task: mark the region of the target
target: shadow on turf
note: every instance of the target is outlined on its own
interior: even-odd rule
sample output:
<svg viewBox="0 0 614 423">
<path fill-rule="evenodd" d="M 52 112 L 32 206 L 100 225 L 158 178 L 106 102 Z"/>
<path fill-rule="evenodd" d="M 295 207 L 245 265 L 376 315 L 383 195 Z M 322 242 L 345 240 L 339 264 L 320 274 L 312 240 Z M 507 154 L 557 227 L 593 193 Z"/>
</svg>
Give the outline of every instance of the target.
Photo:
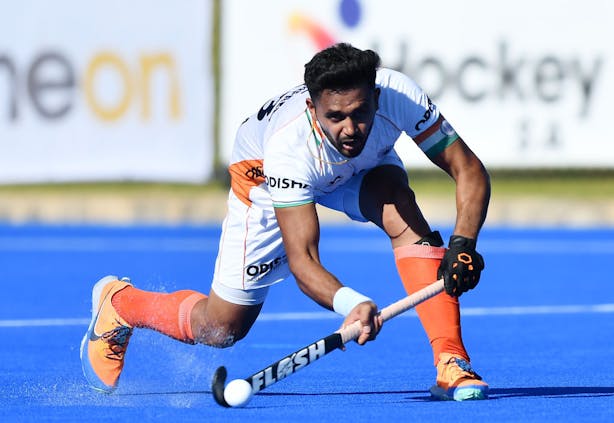
<svg viewBox="0 0 614 423">
<path fill-rule="evenodd" d="M 614 387 L 533 387 L 531 388 L 491 388 L 489 393 L 491 397 L 499 398 L 512 397 L 584 397 L 607 396 L 614 396 Z"/>
<path fill-rule="evenodd" d="M 522 387 L 518 388 L 491 388 L 489 394 L 490 399 L 500 399 L 514 397 L 544 397 L 548 398 L 614 396 L 614 387 Z M 421 390 L 413 391 L 374 391 L 352 392 L 322 392 L 316 393 L 284 392 L 261 392 L 256 395 L 263 396 L 322 396 L 367 395 L 420 395 L 406 398 L 414 400 L 430 401 L 432 397 L 426 392 Z M 169 391 L 167 392 L 117 393 L 114 395 L 123 396 L 166 395 L 179 395 L 192 394 L 211 395 L 212 391 Z"/>
<path fill-rule="evenodd" d="M 614 387 L 522 387 L 518 388 L 490 388 L 489 393 L 489 399 L 500 399 L 514 397 L 540 397 L 553 398 L 576 397 L 585 397 L 614 396 Z M 260 393 L 259 395 L 281 396 L 286 395 L 328 396 L 333 395 L 390 395 L 407 395 L 416 394 L 420 396 L 411 396 L 406 399 L 426 401 L 431 401 L 432 399 L 429 393 L 424 391 L 374 391 L 372 392 L 346 392 L 324 393 Z"/>
<path fill-rule="evenodd" d="M 284 393 L 280 392 L 273 393 L 269 392 L 260 392 L 256 395 L 263 396 L 318 396 L 351 395 L 366 395 L 389 394 L 417 394 L 424 393 L 424 391 L 370 391 L 368 392 L 323 392 L 315 393 L 293 392 L 288 392 Z M 145 392 L 132 392 L 114 393 L 113 396 L 135 396 L 158 395 L 172 395 L 191 394 L 212 395 L 212 391 L 189 391 L 185 391 Z"/>
</svg>

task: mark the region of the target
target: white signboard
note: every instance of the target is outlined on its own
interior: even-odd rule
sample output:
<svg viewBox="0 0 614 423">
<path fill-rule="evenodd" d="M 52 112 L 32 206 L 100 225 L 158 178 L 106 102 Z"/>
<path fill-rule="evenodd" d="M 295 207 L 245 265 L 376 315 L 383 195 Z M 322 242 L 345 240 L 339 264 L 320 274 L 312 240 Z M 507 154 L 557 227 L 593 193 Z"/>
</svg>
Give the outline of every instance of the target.
<svg viewBox="0 0 614 423">
<path fill-rule="evenodd" d="M 385 0 L 260 0 L 225 0 L 224 5 L 223 39 L 222 126 L 224 153 L 228 159 L 236 128 L 244 118 L 258 109 L 267 99 L 302 81 L 303 65 L 319 50 L 334 42 L 347 41 L 361 48 L 372 48 L 380 53 L 384 65 L 407 73 L 423 87 L 471 147 L 491 167 L 614 167 L 614 140 L 608 134 L 610 114 L 614 107 L 614 32 L 611 23 L 614 13 L 613 3 L 602 0 L 568 1 L 531 1 L 497 2 L 482 0 L 424 2 Z M 396 146 L 408 166 L 432 166 L 412 143 L 405 139 Z"/>
<path fill-rule="evenodd" d="M 62 181 L 129 180 L 204 181 L 212 171 L 212 132 L 211 2 L 202 0 L 162 1 L 135 0 L 127 2 L 118 0 L 101 0 L 81 2 L 68 0 L 42 1 L 25 0 L 0 4 L 0 183 Z"/>
</svg>

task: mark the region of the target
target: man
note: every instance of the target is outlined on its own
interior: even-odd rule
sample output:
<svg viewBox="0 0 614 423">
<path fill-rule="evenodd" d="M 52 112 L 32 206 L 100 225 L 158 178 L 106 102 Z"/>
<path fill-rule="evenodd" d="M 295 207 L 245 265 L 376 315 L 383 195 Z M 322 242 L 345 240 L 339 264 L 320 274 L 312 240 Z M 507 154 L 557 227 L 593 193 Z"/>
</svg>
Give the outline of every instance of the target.
<svg viewBox="0 0 614 423">
<path fill-rule="evenodd" d="M 188 290 L 165 294 L 138 290 L 127 278 L 105 277 L 93 287 L 93 319 L 81 345 L 81 357 L 85 376 L 94 389 L 109 392 L 115 389 L 124 363 L 125 352 L 134 326 L 153 329 L 186 343 L 199 343 L 226 348 L 246 336 L 259 314 L 270 286 L 293 274 L 301 290 L 320 305 L 345 316 L 343 326 L 359 320 L 364 328 L 356 342 L 361 345 L 375 338 L 383 324 L 376 305 L 372 300 L 344 285 L 321 265 L 318 250 L 319 226 L 315 203 L 346 213 L 352 220 L 373 222 L 389 235 L 398 271 L 407 293 L 412 293 L 443 276 L 447 293 L 441 293 L 416 308 L 432 347 L 437 374 L 436 383 L 431 392 L 435 398 L 461 400 L 487 398 L 488 386 L 472 369 L 461 338 L 458 296 L 477 285 L 484 260 L 475 250 L 477 236 L 485 218 L 490 192 L 489 177 L 483 166 L 423 91 L 409 78 L 397 72 L 379 68 L 380 58 L 373 50 L 362 51 L 347 44 L 339 44 L 317 53 L 305 67 L 305 83 L 266 103 L 238 129 L 230 168 L 231 186 L 210 295 Z M 448 173 L 456 182 L 457 221 L 447 250 L 438 232 L 432 231 L 417 205 L 404 168 L 392 146 L 404 130 L 436 165 Z"/>
</svg>

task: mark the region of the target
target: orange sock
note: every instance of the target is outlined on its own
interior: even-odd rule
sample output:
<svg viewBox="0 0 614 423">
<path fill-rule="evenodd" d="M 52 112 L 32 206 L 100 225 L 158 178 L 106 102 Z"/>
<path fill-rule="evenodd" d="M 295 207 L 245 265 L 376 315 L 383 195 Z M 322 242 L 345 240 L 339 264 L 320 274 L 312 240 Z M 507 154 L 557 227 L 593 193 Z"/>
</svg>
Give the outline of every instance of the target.
<svg viewBox="0 0 614 423">
<path fill-rule="evenodd" d="M 197 302 L 208 296 L 191 290 L 183 290 L 172 293 L 157 293 L 145 291 L 129 286 L 114 294 L 111 301 L 118 314 L 129 324 L 134 327 L 142 327 L 152 329 L 186 343 L 194 344 L 194 337 L 192 332 L 190 320 L 191 312 Z"/>
<path fill-rule="evenodd" d="M 459 355 L 469 361 L 469 358 L 462 341 L 460 321 L 460 313 L 458 299 L 443 292 L 416 307 L 416 311 L 430 342 L 433 351 L 435 366 L 437 363 L 439 354 L 443 352 Z M 412 244 L 407 246 L 399 247 L 394 250 L 396 265 L 407 294 L 411 294 L 437 280 L 437 271 L 446 248 L 424 245 Z"/>
</svg>

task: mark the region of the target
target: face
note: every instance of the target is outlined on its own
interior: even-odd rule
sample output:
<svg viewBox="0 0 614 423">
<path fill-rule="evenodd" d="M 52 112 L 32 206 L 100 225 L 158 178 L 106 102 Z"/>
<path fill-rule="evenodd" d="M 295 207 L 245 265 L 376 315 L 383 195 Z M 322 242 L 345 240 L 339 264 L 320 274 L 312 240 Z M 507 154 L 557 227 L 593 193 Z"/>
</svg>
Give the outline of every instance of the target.
<svg viewBox="0 0 614 423">
<path fill-rule="evenodd" d="M 313 119 L 317 119 L 324 133 L 336 149 L 344 156 L 350 158 L 358 156 L 364 148 L 371 129 L 377 108 L 379 93 L 379 89 L 374 90 L 365 86 L 339 91 L 325 89 L 317 100 L 307 99 L 307 104 Z"/>
</svg>

